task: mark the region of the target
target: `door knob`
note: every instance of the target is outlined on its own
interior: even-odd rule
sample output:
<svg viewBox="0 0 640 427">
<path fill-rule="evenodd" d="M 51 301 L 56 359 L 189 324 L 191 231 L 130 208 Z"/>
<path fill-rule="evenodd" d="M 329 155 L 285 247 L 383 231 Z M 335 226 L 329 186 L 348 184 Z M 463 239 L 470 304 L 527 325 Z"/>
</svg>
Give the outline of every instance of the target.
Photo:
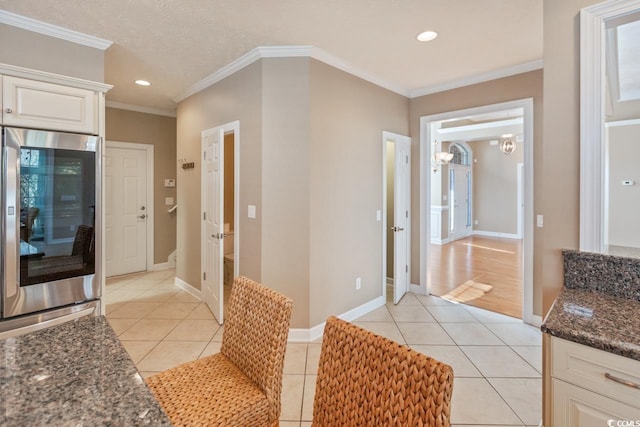
<svg viewBox="0 0 640 427">
<path fill-rule="evenodd" d="M 5 113 L 10 114 L 14 111 L 10 108 L 6 108 L 5 111 Z"/>
<path fill-rule="evenodd" d="M 146 215 L 144 214 L 140 215 L 136 218 L 142 219 L 145 219 L 146 217 Z"/>
<path fill-rule="evenodd" d="M 404 228 L 396 226 L 392 226 L 394 227 L 390 227 L 391 230 L 395 232 L 404 231 Z"/>
</svg>

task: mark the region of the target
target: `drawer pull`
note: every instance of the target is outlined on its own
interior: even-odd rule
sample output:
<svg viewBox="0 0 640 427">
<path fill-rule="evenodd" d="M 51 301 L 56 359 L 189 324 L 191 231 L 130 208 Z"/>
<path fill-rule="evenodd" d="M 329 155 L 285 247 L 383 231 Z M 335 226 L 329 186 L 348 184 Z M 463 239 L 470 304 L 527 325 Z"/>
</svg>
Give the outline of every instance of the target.
<svg viewBox="0 0 640 427">
<path fill-rule="evenodd" d="M 619 378 L 612 375 L 608 373 L 605 373 L 605 377 L 613 381 L 633 388 L 640 389 L 640 384 L 639 384 Z"/>
</svg>

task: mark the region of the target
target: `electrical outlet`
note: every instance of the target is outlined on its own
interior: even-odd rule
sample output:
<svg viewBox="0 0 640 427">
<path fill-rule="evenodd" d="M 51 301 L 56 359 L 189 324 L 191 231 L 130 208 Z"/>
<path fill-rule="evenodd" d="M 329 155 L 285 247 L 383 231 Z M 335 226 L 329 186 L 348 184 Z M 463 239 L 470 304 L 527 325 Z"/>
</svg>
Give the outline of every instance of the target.
<svg viewBox="0 0 640 427">
<path fill-rule="evenodd" d="M 474 225 L 478 225 L 479 223 L 480 222 L 476 219 L 475 221 L 474 219 Z"/>
<path fill-rule="evenodd" d="M 356 285 L 355 283 L 356 289 L 356 290 L 360 290 L 361 288 L 361 277 L 357 277 L 356 280 Z"/>
</svg>

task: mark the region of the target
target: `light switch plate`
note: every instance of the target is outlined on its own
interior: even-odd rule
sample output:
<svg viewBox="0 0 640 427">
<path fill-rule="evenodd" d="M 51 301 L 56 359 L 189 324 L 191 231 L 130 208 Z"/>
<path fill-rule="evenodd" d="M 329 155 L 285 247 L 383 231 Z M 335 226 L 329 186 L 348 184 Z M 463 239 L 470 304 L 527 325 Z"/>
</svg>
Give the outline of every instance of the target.
<svg viewBox="0 0 640 427">
<path fill-rule="evenodd" d="M 164 182 L 165 187 L 175 187 L 175 179 L 165 179 Z"/>
<path fill-rule="evenodd" d="M 174 198 L 172 197 L 168 197 L 166 198 L 165 199 L 165 205 L 170 206 L 174 204 Z"/>
<path fill-rule="evenodd" d="M 256 217 L 256 206 L 254 205 L 248 205 L 248 218 L 253 219 L 257 218 Z"/>
</svg>

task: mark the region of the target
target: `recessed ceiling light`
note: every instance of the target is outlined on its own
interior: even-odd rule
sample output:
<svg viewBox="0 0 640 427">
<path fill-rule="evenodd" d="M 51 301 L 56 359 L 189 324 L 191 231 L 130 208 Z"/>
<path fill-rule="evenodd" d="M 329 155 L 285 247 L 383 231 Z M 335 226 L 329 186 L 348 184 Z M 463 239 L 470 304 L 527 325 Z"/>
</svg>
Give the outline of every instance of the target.
<svg viewBox="0 0 640 427">
<path fill-rule="evenodd" d="M 137 80 L 134 82 L 138 85 L 143 86 L 150 86 L 151 84 L 151 83 L 145 80 Z"/>
<path fill-rule="evenodd" d="M 433 40 L 438 36 L 437 32 L 433 31 L 426 31 L 421 33 L 417 36 L 417 40 L 420 41 L 424 42 Z"/>
</svg>

